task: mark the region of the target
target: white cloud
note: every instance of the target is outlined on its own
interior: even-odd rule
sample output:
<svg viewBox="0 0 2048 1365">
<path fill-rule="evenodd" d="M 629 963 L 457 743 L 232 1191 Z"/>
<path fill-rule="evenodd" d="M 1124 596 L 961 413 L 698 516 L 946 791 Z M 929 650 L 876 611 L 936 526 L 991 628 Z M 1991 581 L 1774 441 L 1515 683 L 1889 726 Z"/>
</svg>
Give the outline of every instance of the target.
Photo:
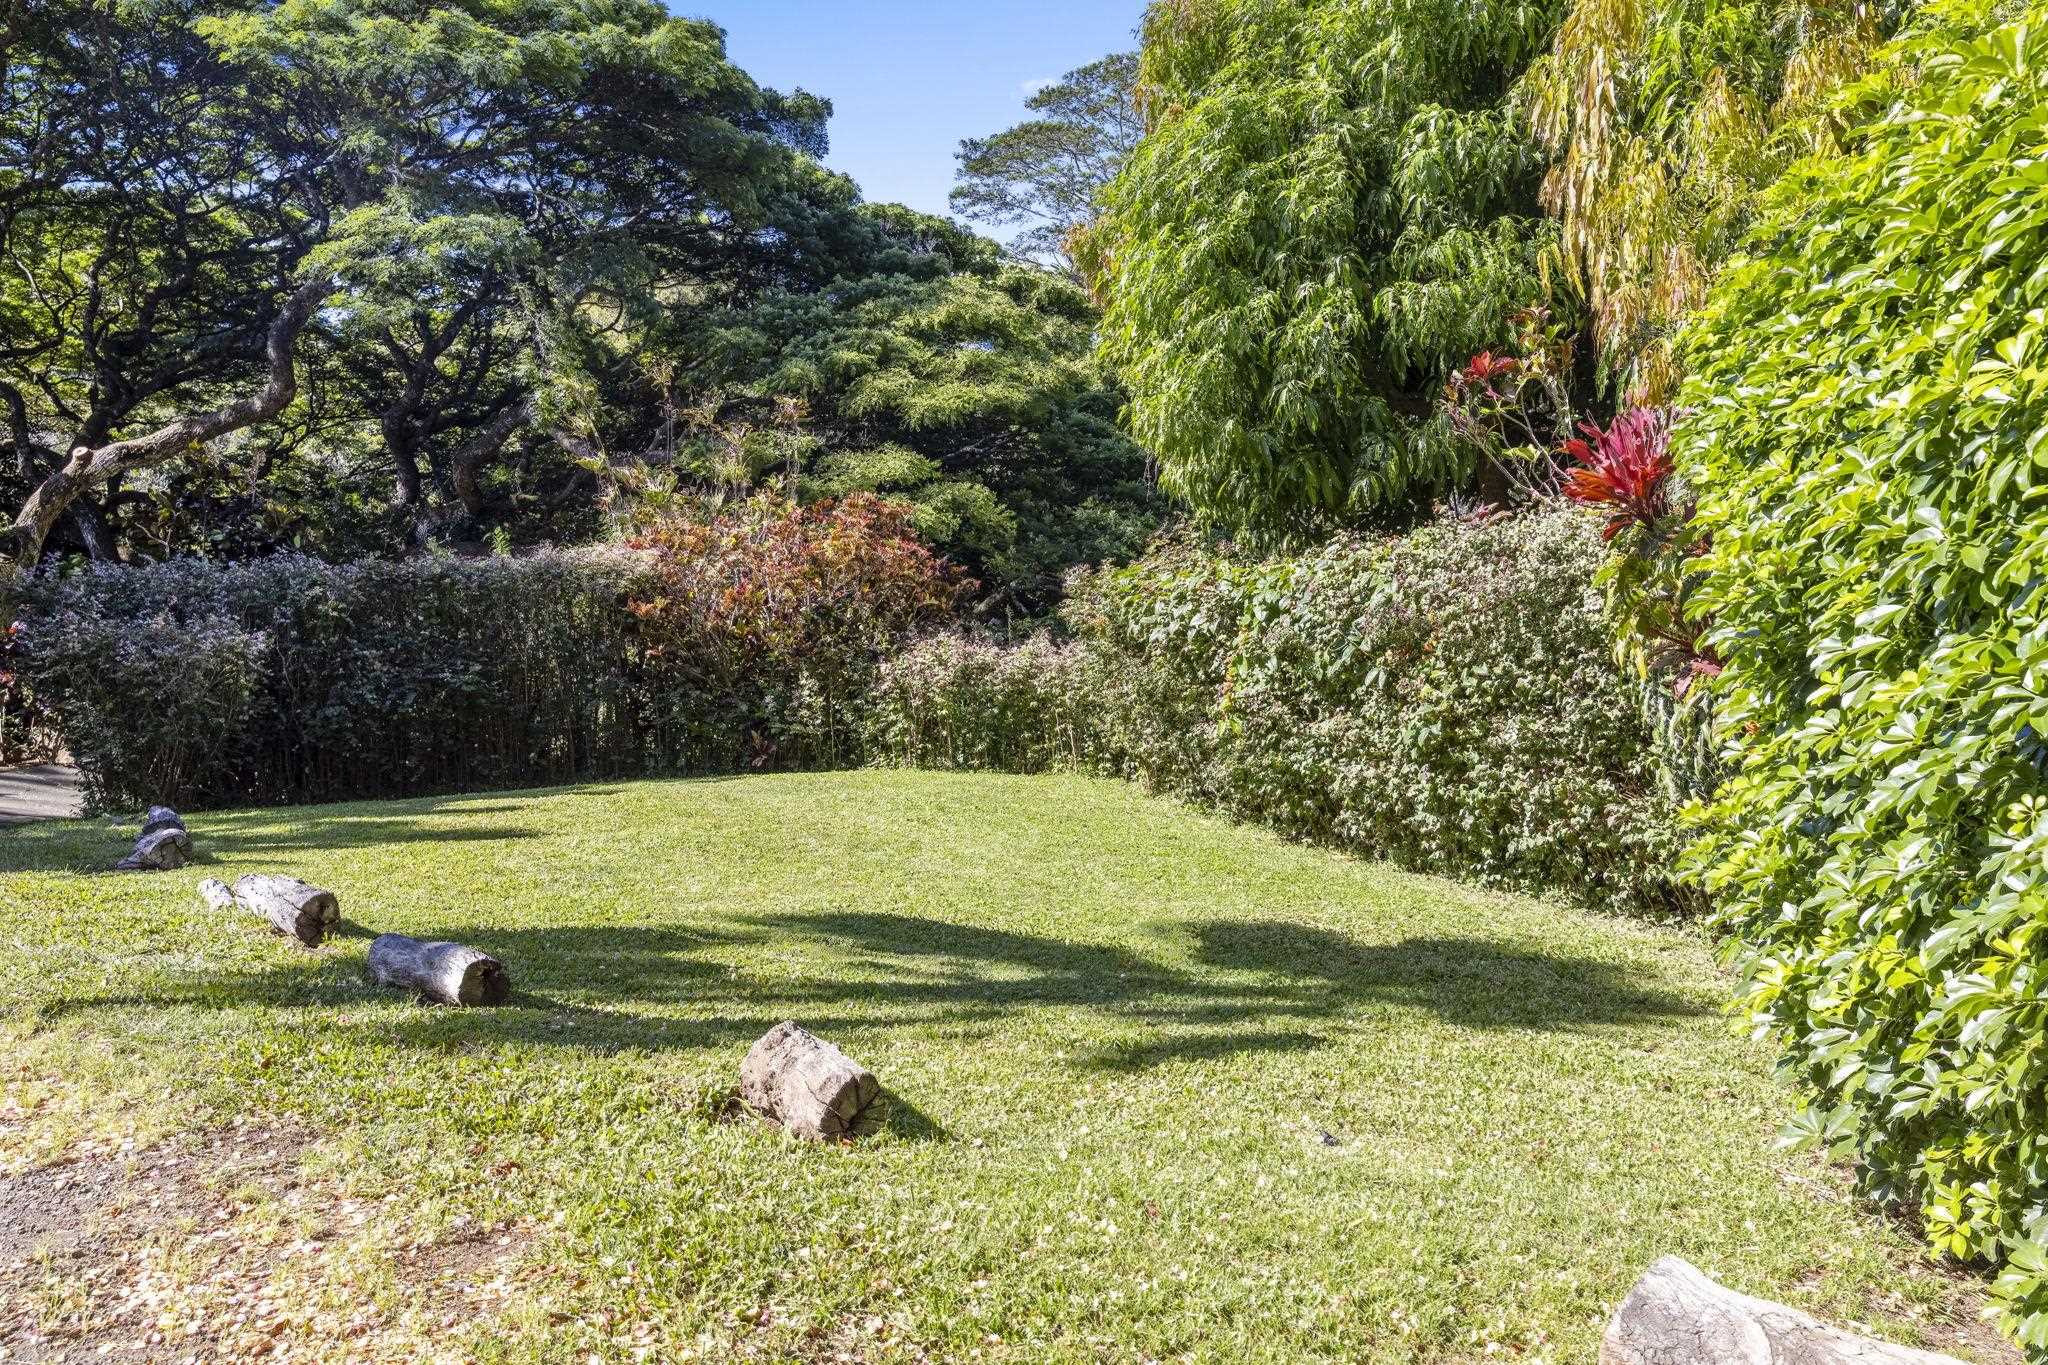
<svg viewBox="0 0 2048 1365">
<path fill-rule="evenodd" d="M 1022 97 L 1028 98 L 1057 83 L 1057 78 L 1036 78 L 1021 82 L 1019 87 Z"/>
</svg>

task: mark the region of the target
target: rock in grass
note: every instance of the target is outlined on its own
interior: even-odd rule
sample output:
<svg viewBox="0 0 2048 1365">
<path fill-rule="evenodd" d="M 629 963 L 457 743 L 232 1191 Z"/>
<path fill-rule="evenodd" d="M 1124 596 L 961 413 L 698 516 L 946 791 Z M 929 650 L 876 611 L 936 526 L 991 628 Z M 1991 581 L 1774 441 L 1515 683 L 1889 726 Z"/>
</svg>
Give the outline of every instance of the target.
<svg viewBox="0 0 2048 1365">
<path fill-rule="evenodd" d="M 114 866 L 116 871 L 168 871 L 180 869 L 189 861 L 192 853 L 192 840 L 183 827 L 167 827 L 139 837 L 132 852 Z"/>
<path fill-rule="evenodd" d="M 232 889 L 215 878 L 200 883 L 199 893 L 215 910 L 238 906 L 264 919 L 278 932 L 312 947 L 319 946 L 329 928 L 339 920 L 338 898 L 332 892 L 289 877 L 265 874 L 252 874 L 240 878 Z"/>
<path fill-rule="evenodd" d="M 450 942 L 425 942 L 398 934 L 383 934 L 373 941 L 367 961 L 374 984 L 410 989 L 420 995 L 445 1004 L 469 1006 L 502 1004 L 509 992 L 509 980 L 501 962 L 479 950 Z"/>
<path fill-rule="evenodd" d="M 1799 1311 L 1727 1290 L 1679 1257 L 1665 1256 L 1654 1263 L 1621 1304 L 1604 1335 L 1599 1356 L 1600 1365 L 1962 1365 L 1955 1358 L 1865 1339 L 1829 1326 Z"/>
<path fill-rule="evenodd" d="M 740 1099 L 794 1135 L 805 1139 L 831 1141 L 875 1131 L 886 1114 L 886 1104 L 875 1076 L 836 1048 L 788 1020 L 774 1027 L 752 1046 L 741 1068 Z"/>
</svg>

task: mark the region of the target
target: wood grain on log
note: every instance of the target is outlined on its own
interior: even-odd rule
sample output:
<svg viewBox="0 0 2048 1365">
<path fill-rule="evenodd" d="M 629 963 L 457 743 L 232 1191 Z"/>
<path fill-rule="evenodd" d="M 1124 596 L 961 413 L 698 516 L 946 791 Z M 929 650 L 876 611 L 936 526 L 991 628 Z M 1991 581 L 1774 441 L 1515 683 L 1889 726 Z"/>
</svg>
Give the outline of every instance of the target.
<svg viewBox="0 0 2048 1365">
<path fill-rule="evenodd" d="M 398 934 L 384 934 L 372 942 L 368 962 L 373 981 L 379 985 L 406 988 L 428 998 L 451 1005 L 495 1005 L 504 1002 L 509 992 L 509 980 L 501 962 L 479 950 L 450 942 L 425 942 Z"/>
<path fill-rule="evenodd" d="M 740 1091 L 742 1102 L 777 1122 L 792 1135 L 813 1140 L 835 1140 L 876 1130 L 886 1115 L 886 1104 L 876 1077 L 837 1048 L 787 1020 L 771 1030 L 754 1044 L 742 1065 Z"/>
<path fill-rule="evenodd" d="M 340 919 L 338 899 L 332 892 L 289 877 L 266 874 L 251 874 L 240 878 L 232 889 L 216 879 L 207 879 L 199 885 L 199 894 L 216 910 L 237 906 L 266 920 L 278 933 L 295 938 L 310 948 L 321 944 L 329 928 Z"/>
<path fill-rule="evenodd" d="M 182 828 L 173 826 L 139 837 L 132 852 L 114 866 L 116 871 L 168 871 L 180 869 L 190 860 L 192 844 L 189 834 Z"/>
<path fill-rule="evenodd" d="M 1655 1262 L 1628 1295 L 1605 1331 L 1599 1356 L 1600 1365 L 1963 1365 L 1952 1357 L 1884 1343 L 1847 1333 L 1791 1308 L 1740 1294 L 1719 1285 L 1681 1258 L 1666 1256 Z"/>
</svg>

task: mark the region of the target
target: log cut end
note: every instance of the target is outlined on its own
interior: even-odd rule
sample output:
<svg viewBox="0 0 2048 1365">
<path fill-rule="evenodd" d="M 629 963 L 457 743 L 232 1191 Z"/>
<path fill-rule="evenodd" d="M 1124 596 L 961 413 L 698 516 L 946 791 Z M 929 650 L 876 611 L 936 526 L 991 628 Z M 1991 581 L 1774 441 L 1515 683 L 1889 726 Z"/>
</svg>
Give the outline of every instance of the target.
<svg viewBox="0 0 2048 1365">
<path fill-rule="evenodd" d="M 368 963 L 374 984 L 403 988 L 441 1003 L 464 1006 L 498 1005 L 509 997 L 509 978 L 502 963 L 479 950 L 450 942 L 425 942 L 398 934 L 384 934 L 372 942 Z"/>
<path fill-rule="evenodd" d="M 828 1141 L 867 1134 L 879 1128 L 886 1116 L 886 1101 L 877 1078 L 835 1046 L 812 1035 L 790 1020 L 775 1026 L 753 1046 L 742 1065 L 740 1093 L 743 1102 L 800 1138 Z"/>
<path fill-rule="evenodd" d="M 1658 1259 L 1632 1289 L 1605 1330 L 1599 1356 L 1600 1365 L 1963 1365 L 1952 1357 L 1870 1340 L 1829 1326 L 1797 1310 L 1728 1290 L 1679 1257 L 1669 1256 Z"/>
<path fill-rule="evenodd" d="M 192 842 L 188 833 L 181 827 L 171 827 L 140 836 L 131 854 L 115 865 L 116 871 L 171 871 L 184 867 L 192 856 Z"/>
</svg>

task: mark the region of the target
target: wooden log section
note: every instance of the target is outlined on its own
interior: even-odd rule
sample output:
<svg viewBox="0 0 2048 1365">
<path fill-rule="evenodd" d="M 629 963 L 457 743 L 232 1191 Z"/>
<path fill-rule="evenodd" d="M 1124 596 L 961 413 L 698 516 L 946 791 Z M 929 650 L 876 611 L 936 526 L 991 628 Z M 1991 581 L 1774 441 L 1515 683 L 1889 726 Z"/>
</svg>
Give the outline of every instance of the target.
<svg viewBox="0 0 2048 1365">
<path fill-rule="evenodd" d="M 1855 1336 L 1788 1307 L 1736 1293 L 1718 1284 L 1681 1258 L 1667 1256 L 1657 1260 L 1627 1296 L 1607 1328 L 1599 1355 L 1600 1365 L 1963 1365 L 1955 1358 Z"/>
<path fill-rule="evenodd" d="M 191 859 L 192 842 L 188 833 L 181 827 L 168 827 L 139 837 L 132 852 L 115 865 L 115 871 L 172 871 L 183 867 Z"/>
<path fill-rule="evenodd" d="M 875 1131 L 886 1117 L 886 1102 L 876 1077 L 837 1048 L 787 1020 L 772 1029 L 752 1046 L 742 1066 L 740 1092 L 742 1101 L 795 1136 L 811 1140 L 832 1141 Z"/>
<path fill-rule="evenodd" d="M 337 897 L 332 892 L 289 877 L 266 874 L 252 874 L 239 878 L 232 889 L 216 879 L 208 879 L 199 886 L 200 895 L 215 909 L 239 907 L 266 920 L 278 933 L 294 938 L 309 947 L 317 947 L 340 917 Z"/>
<path fill-rule="evenodd" d="M 449 942 L 425 942 L 399 934 L 383 934 L 373 941 L 367 959 L 374 984 L 404 988 L 441 1003 L 466 1006 L 502 1004 L 509 994 L 509 980 L 502 963 L 480 950 Z"/>
</svg>

